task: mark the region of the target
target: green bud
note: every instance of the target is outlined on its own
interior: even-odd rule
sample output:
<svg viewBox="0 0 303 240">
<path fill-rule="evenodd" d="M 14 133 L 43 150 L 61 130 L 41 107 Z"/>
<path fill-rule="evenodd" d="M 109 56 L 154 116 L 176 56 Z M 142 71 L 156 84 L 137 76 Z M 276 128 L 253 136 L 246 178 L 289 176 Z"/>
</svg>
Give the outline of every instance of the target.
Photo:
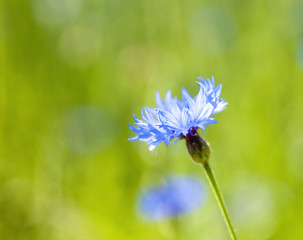
<svg viewBox="0 0 303 240">
<path fill-rule="evenodd" d="M 210 148 L 208 143 L 196 133 L 193 137 L 191 134 L 189 134 L 185 137 L 186 141 L 187 148 L 189 153 L 192 158 L 196 163 L 204 165 L 206 163 L 208 163 L 210 155 Z"/>
</svg>

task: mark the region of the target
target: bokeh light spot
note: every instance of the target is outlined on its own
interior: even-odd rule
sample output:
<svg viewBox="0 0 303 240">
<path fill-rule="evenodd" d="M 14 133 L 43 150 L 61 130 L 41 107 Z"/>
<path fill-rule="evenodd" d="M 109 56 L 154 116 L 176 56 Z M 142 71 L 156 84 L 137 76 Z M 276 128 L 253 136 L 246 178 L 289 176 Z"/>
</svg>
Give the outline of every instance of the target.
<svg viewBox="0 0 303 240">
<path fill-rule="evenodd" d="M 90 106 L 79 106 L 70 112 L 67 116 L 65 120 L 65 137 L 69 148 L 73 153 L 83 155 L 92 154 L 107 148 L 111 144 L 115 138 L 117 133 L 117 129 L 112 118 L 96 107 Z"/>
<path fill-rule="evenodd" d="M 214 56 L 222 54 L 230 48 L 234 42 L 236 38 L 236 27 L 233 18 L 225 11 L 219 9 L 213 8 L 204 8 L 197 11 L 192 17 L 190 21 L 189 30 L 189 34 L 193 44 L 195 48 L 203 54 L 209 56 Z"/>
<path fill-rule="evenodd" d="M 77 16 L 81 10 L 82 6 L 82 0 L 33 0 L 32 4 L 33 14 L 37 22 L 43 26 L 50 28 L 58 27 L 63 24 Z"/>
<path fill-rule="evenodd" d="M 235 226 L 240 230 L 239 234 L 245 233 L 248 236 L 253 237 L 253 239 L 268 239 L 275 231 L 280 219 L 278 216 L 277 201 L 274 193 L 269 184 L 266 184 L 265 182 L 251 176 L 251 179 L 243 179 L 235 186 L 234 186 L 236 194 L 233 199 L 230 205 L 232 214 L 234 217 Z"/>
<path fill-rule="evenodd" d="M 87 66 L 93 62 L 97 57 L 99 53 L 100 45 L 100 40 L 97 34 L 93 29 L 87 28 L 80 26 L 75 26 L 70 28 L 63 32 L 60 39 L 59 44 L 59 53 L 63 60 L 65 62 L 70 65 L 78 68 L 82 68 Z"/>
</svg>

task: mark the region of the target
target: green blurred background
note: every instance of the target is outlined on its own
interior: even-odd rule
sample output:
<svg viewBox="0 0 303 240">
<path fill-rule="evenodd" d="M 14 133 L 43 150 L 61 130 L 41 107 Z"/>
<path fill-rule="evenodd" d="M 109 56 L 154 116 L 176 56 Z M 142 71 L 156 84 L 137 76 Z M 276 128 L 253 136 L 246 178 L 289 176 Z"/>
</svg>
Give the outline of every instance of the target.
<svg viewBox="0 0 303 240">
<path fill-rule="evenodd" d="M 215 77 L 217 84 L 223 83 L 222 95 L 229 104 L 227 109 L 215 117 L 220 124 L 210 126 L 202 134 L 211 144 L 213 152 L 211 161 L 240 239 L 303 239 L 303 188 L 303 129 L 302 125 L 303 109 L 303 3 L 299 1 L 247 1 L 233 0 L 229 1 L 97 0 L 1 0 L 0 5 L 0 240 L 87 240 L 104 239 L 194 239 L 219 240 L 230 239 L 213 194 L 207 186 L 206 204 L 200 209 L 178 219 L 178 235 L 170 220 L 148 224 L 138 217 L 135 204 L 138 190 L 146 183 L 154 183 L 171 173 L 200 175 L 205 180 L 203 169 L 192 163 L 187 154 L 184 141 L 180 141 L 168 148 L 161 144 L 154 152 L 149 152 L 146 143 L 126 141 L 135 134 L 129 130 L 127 124 L 133 123 L 132 114 L 140 115 L 140 109 L 145 106 L 155 107 L 154 96 L 158 89 L 163 97 L 170 88 L 178 98 L 182 87 L 186 87 L 193 96 L 199 90 L 195 83 L 196 77 Z"/>
</svg>

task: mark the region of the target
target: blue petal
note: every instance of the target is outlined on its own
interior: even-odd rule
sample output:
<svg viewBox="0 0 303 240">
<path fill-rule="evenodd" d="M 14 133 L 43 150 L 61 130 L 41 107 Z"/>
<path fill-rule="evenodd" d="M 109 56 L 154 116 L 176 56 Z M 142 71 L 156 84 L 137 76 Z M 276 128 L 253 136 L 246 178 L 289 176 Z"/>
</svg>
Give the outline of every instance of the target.
<svg viewBox="0 0 303 240">
<path fill-rule="evenodd" d="M 160 93 L 161 92 L 157 91 L 155 97 L 155 101 L 158 108 L 162 110 L 166 110 L 165 104 L 164 103 L 161 98 Z"/>
<path fill-rule="evenodd" d="M 167 137 L 164 142 L 165 142 L 166 146 L 168 147 L 170 141 L 170 137 Z"/>
<path fill-rule="evenodd" d="M 181 92 L 182 94 L 183 102 L 186 102 L 187 103 L 189 108 L 192 109 L 195 107 L 195 102 L 192 98 L 188 92 L 184 87 Z"/>
<path fill-rule="evenodd" d="M 136 141 L 140 139 L 138 138 L 140 137 L 136 136 L 132 138 L 128 138 L 129 141 Z"/>
<path fill-rule="evenodd" d="M 165 98 L 165 102 L 166 110 L 170 111 L 172 102 L 172 95 L 170 89 L 166 94 Z"/>
</svg>

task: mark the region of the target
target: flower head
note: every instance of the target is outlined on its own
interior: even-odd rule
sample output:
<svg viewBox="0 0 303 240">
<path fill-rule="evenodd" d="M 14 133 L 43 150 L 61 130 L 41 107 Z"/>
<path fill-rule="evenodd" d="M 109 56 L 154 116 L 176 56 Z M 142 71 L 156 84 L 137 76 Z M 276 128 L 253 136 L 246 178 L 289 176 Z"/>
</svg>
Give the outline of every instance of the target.
<svg viewBox="0 0 303 240">
<path fill-rule="evenodd" d="M 203 201 L 205 196 L 205 192 L 203 183 L 198 177 L 190 176 L 187 177 L 175 175 L 170 175 L 172 176 L 167 177 L 164 184 L 160 185 L 156 187 L 148 187 L 143 190 L 138 196 L 137 205 L 139 212 L 146 220 L 153 221 L 157 221 L 172 217 L 177 215 L 189 213 L 196 208 L 200 206 Z"/>
<path fill-rule="evenodd" d="M 215 87 L 214 79 L 212 76 L 212 80 L 199 77 L 200 82 L 197 82 L 200 88 L 199 92 L 196 96 L 192 98 L 186 89 L 182 88 L 182 102 L 176 97 L 172 97 L 171 90 L 166 93 L 164 101 L 163 102 L 160 96 L 160 92 L 156 92 L 156 97 L 155 97 L 157 108 L 152 108 L 146 107 L 141 110 L 142 120 L 138 119 L 134 116 L 135 123 L 136 127 L 129 125 L 130 129 L 135 132 L 138 136 L 128 139 L 132 141 L 143 141 L 147 143 L 150 151 L 154 150 L 160 143 L 164 141 L 167 147 L 172 138 L 185 137 L 190 135 L 195 136 L 198 128 L 205 130 L 205 126 L 218 122 L 211 116 L 225 109 L 227 104 L 224 100 L 225 99 L 220 97 L 222 86 L 221 84 Z"/>
</svg>

